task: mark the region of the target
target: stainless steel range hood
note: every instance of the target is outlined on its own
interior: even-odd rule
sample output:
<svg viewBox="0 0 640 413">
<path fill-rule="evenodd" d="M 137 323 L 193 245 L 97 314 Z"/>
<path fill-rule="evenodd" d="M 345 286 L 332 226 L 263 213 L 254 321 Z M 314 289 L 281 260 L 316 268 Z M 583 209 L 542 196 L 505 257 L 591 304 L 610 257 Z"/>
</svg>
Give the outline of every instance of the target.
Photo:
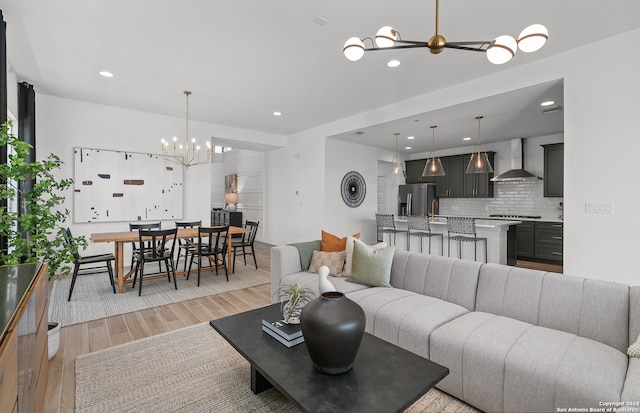
<svg viewBox="0 0 640 413">
<path fill-rule="evenodd" d="M 491 179 L 493 181 L 501 182 L 518 181 L 526 181 L 541 180 L 542 178 L 538 177 L 531 173 L 523 169 L 524 157 L 522 138 L 516 138 L 511 140 L 511 169 Z"/>
</svg>

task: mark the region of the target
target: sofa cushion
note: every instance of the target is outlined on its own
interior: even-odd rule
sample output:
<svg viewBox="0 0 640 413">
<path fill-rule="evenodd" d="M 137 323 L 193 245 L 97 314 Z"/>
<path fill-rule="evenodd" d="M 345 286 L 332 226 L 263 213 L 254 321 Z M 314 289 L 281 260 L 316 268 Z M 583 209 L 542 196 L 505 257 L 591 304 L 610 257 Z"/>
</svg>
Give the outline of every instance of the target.
<svg viewBox="0 0 640 413">
<path fill-rule="evenodd" d="M 344 265 L 345 251 L 335 252 L 313 251 L 312 257 L 308 271 L 312 273 L 318 273 L 321 266 L 325 266 L 329 268 L 329 275 L 340 276 Z"/>
<path fill-rule="evenodd" d="M 351 275 L 348 276 L 347 281 L 376 287 L 391 287 L 389 282 L 395 248 L 390 247 L 374 250 L 365 244 L 354 244 L 354 248 Z"/>
<path fill-rule="evenodd" d="M 436 386 L 442 390 L 471 404 L 485 411 L 503 411 L 504 375 L 504 360 L 513 345 L 532 325 L 520 321 L 483 312 L 470 312 L 438 328 L 431 334 L 430 360 L 449 367 L 450 373 Z"/>
<path fill-rule="evenodd" d="M 329 252 L 337 252 L 346 250 L 346 245 L 347 237 L 340 238 L 330 233 L 321 230 L 321 250 Z M 360 238 L 360 232 L 355 234 L 351 236 L 355 238 Z"/>
<path fill-rule="evenodd" d="M 391 286 L 434 297 L 463 306 L 470 311 L 475 310 L 476 294 L 479 273 L 482 263 L 468 260 L 462 260 L 426 254 L 403 251 L 396 251 L 391 272 Z"/>
<path fill-rule="evenodd" d="M 629 286 L 617 283 L 590 279 L 494 264 L 484 264 L 480 270 L 477 293 L 476 310 L 509 317 L 532 324 L 555 329 L 595 340 L 613 347 L 622 352 L 626 351 L 629 341 Z"/>
<path fill-rule="evenodd" d="M 603 343 L 556 330 L 535 326 L 525 332 L 510 350 L 505 363 L 504 411 L 558 411 L 557 409 L 573 407 L 588 408 L 601 408 L 600 402 L 619 400 L 623 387 L 628 364 L 627 357 L 619 351 Z"/>
<path fill-rule="evenodd" d="M 484 264 L 480 270 L 476 306 L 476 310 L 512 318 L 532 324 L 537 325 L 538 321 L 540 294 L 544 272 L 519 268 L 496 264 Z"/>
<path fill-rule="evenodd" d="M 534 325 L 510 318 L 482 312 L 471 312 L 437 328 L 431 335 L 431 360 L 450 368 L 450 374 L 436 386 L 484 411 L 510 411 L 519 412 L 554 411 L 558 408 L 579 407 L 600 407 L 598 402 L 617 400 L 622 391 L 627 367 L 627 359 L 623 353 L 603 343 L 568 333 Z"/>
<path fill-rule="evenodd" d="M 640 358 L 630 358 L 626 378 L 621 398 L 622 401 L 629 401 L 636 402 L 640 401 Z"/>
<path fill-rule="evenodd" d="M 429 359 L 430 338 L 431 332 L 441 325 L 462 315 L 468 313 L 467 308 L 435 298 L 404 290 L 375 287 L 350 293 L 346 295 L 361 306 L 365 312 L 366 320 L 366 331 L 384 340 Z"/>
</svg>

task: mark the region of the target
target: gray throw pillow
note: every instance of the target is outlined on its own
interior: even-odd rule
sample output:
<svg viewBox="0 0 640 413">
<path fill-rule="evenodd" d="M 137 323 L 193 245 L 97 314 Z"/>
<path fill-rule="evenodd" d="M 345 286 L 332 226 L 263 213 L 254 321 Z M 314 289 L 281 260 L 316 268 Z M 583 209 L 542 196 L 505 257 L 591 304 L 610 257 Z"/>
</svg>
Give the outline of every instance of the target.
<svg viewBox="0 0 640 413">
<path fill-rule="evenodd" d="M 390 278 L 391 268 L 395 250 L 394 246 L 375 250 L 364 244 L 355 242 L 354 246 L 352 262 L 352 270 L 351 274 L 345 281 L 377 287 L 391 287 L 390 282 Z"/>
</svg>

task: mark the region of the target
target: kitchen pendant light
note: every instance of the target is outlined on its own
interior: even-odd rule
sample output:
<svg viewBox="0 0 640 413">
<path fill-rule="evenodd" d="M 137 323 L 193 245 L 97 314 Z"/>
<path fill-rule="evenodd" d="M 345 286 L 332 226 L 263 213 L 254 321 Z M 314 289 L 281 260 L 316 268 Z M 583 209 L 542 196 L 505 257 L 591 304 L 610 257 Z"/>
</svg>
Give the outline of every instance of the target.
<svg viewBox="0 0 640 413">
<path fill-rule="evenodd" d="M 486 152 L 480 152 L 480 121 L 484 116 L 477 116 L 475 118 L 478 122 L 478 134 L 477 151 L 472 154 L 471 158 L 466 170 L 466 174 L 485 173 L 493 173 L 493 169 L 490 163 Z"/>
<path fill-rule="evenodd" d="M 427 177 L 428 176 L 445 176 L 446 174 L 442 164 L 440 158 L 435 156 L 435 128 L 437 128 L 437 125 L 431 125 L 432 133 L 432 149 L 429 154 L 429 158 L 426 163 L 421 176 Z"/>
<path fill-rule="evenodd" d="M 394 174 L 398 174 L 401 170 L 404 176 L 406 176 L 404 170 L 401 165 L 400 163 L 398 149 L 398 137 L 400 133 L 395 133 L 396 154 L 394 156 L 392 160 L 394 164 L 394 168 L 393 170 Z"/>
</svg>

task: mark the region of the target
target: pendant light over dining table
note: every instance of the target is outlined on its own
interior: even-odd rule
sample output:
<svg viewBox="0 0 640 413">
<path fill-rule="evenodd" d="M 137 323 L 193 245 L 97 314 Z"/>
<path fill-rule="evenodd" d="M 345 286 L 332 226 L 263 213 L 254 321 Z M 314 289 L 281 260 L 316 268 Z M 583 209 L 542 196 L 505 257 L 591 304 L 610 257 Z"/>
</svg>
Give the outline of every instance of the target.
<svg viewBox="0 0 640 413">
<path fill-rule="evenodd" d="M 205 156 L 201 157 L 201 148 L 194 137 L 189 141 L 189 97 L 193 92 L 186 90 L 182 93 L 184 93 L 186 97 L 186 121 L 185 144 L 178 144 L 178 138 L 174 136 L 172 140 L 173 149 L 170 154 L 169 147 L 169 141 L 161 138 L 162 152 L 166 160 L 183 166 L 188 167 L 208 163 L 211 156 L 211 145 L 209 141 L 206 142 Z"/>
<path fill-rule="evenodd" d="M 484 116 L 477 116 L 475 118 L 478 122 L 478 139 L 476 147 L 477 151 L 472 154 L 471 158 L 466 170 L 465 174 L 488 173 L 493 173 L 493 169 L 486 152 L 480 152 L 480 121 Z"/>
<path fill-rule="evenodd" d="M 426 177 L 429 176 L 445 176 L 446 174 L 442 164 L 440 158 L 435 156 L 435 128 L 437 128 L 437 125 L 431 125 L 432 133 L 432 149 L 429 154 L 428 158 L 422 173 L 422 176 Z"/>
</svg>

